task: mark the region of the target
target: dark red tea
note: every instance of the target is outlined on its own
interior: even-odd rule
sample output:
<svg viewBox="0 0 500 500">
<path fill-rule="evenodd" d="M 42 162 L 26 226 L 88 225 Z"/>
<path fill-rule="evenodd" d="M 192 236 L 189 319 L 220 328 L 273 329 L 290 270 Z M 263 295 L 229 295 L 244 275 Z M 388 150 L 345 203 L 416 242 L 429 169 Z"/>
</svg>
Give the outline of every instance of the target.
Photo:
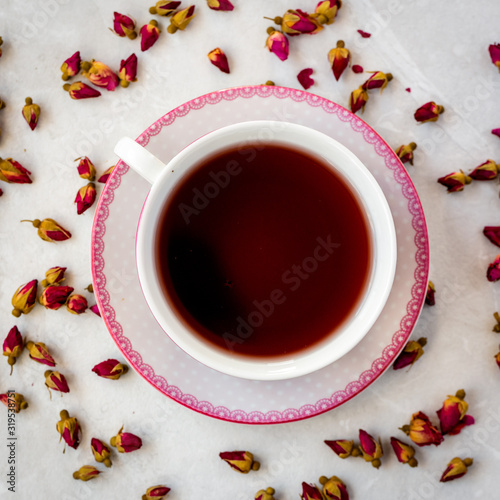
<svg viewBox="0 0 500 500">
<path fill-rule="evenodd" d="M 343 180 L 319 159 L 279 145 L 255 146 L 224 150 L 200 164 L 178 185 L 165 206 L 158 228 L 156 248 L 157 267 L 164 291 L 185 325 L 197 335 L 222 349 L 242 355 L 257 357 L 277 357 L 304 350 L 322 341 L 344 322 L 358 304 L 367 284 L 371 268 L 371 246 L 367 221 L 356 197 Z"/>
</svg>

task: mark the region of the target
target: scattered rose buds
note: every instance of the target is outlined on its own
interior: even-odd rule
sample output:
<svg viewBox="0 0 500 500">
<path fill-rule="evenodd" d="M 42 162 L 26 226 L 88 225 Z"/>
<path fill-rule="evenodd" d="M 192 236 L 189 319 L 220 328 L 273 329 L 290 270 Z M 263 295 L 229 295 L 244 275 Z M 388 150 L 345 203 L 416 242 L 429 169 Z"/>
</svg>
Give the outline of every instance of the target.
<svg viewBox="0 0 500 500">
<path fill-rule="evenodd" d="M 70 416 L 67 410 L 62 410 L 60 413 L 60 418 L 61 420 L 57 422 L 56 427 L 57 430 L 60 435 L 60 442 L 62 438 L 67 445 L 75 449 L 77 449 L 79 445 L 81 436 L 81 429 L 78 421 L 76 417 L 70 417 Z"/>
<path fill-rule="evenodd" d="M 105 88 L 109 91 L 114 91 L 119 84 L 119 79 L 115 72 L 114 72 L 105 64 L 99 61 L 92 60 L 90 61 L 83 61 L 81 64 L 82 74 L 93 84 L 99 87 Z"/>
<path fill-rule="evenodd" d="M 498 255 L 497 255 L 493 262 L 489 264 L 486 275 L 488 281 L 493 282 L 500 280 L 500 254 Z"/>
<path fill-rule="evenodd" d="M 22 115 L 32 131 L 36 128 L 40 114 L 40 108 L 37 104 L 33 103 L 32 98 L 28 96 L 25 100 L 25 105 L 22 110 Z"/>
<path fill-rule="evenodd" d="M 362 88 L 366 90 L 380 89 L 381 93 L 385 89 L 389 82 L 393 79 L 393 75 L 390 73 L 384 73 L 380 71 L 372 72 L 372 75 L 362 84 Z"/>
<path fill-rule="evenodd" d="M 71 84 L 65 84 L 63 87 L 64 90 L 68 92 L 71 98 L 77 100 L 82 99 L 93 98 L 101 96 L 101 94 L 98 90 L 91 87 L 84 83 L 79 81 L 80 82 L 75 82 Z"/>
<path fill-rule="evenodd" d="M 440 445 L 444 438 L 441 433 L 436 427 L 432 425 L 428 417 L 422 412 L 418 412 L 413 414 L 409 425 L 402 426 L 401 430 L 407 434 L 413 442 L 419 446 L 427 446 L 433 444 L 437 446 Z"/>
<path fill-rule="evenodd" d="M 103 183 L 105 184 L 109 178 L 114 169 L 116 165 L 114 165 L 110 167 L 99 177 L 98 182 Z"/>
<path fill-rule="evenodd" d="M 195 16 L 195 6 L 193 5 L 178 11 L 173 14 L 170 19 L 170 24 L 166 30 L 171 34 L 175 33 L 178 30 L 184 30 L 189 24 Z"/>
<path fill-rule="evenodd" d="M 354 440 L 327 440 L 323 441 L 341 458 L 344 459 L 350 456 L 360 456 L 360 451 L 354 444 Z"/>
<path fill-rule="evenodd" d="M 234 451 L 230 452 L 220 452 L 219 457 L 227 463 L 233 469 L 241 473 L 246 474 L 252 470 L 257 471 L 260 467 L 260 463 L 257 461 L 255 461 L 252 453 L 247 451 Z"/>
<path fill-rule="evenodd" d="M 464 173 L 461 169 L 459 172 L 454 172 L 439 178 L 437 182 L 446 187 L 448 193 L 463 191 L 464 187 L 472 182 L 472 178 Z"/>
<path fill-rule="evenodd" d="M 463 460 L 458 457 L 455 457 L 449 462 L 447 467 L 440 478 L 440 482 L 447 482 L 452 480 L 457 479 L 463 476 L 467 473 L 468 467 L 473 464 L 473 458 L 467 458 Z"/>
<path fill-rule="evenodd" d="M 120 67 L 118 75 L 120 79 L 120 85 L 123 87 L 127 87 L 132 82 L 137 81 L 136 74 L 137 76 L 137 56 L 133 53 L 125 60 L 121 61 Z"/>
<path fill-rule="evenodd" d="M 21 354 L 24 348 L 24 340 L 16 325 L 15 327 L 14 325 L 8 333 L 3 343 L 3 355 L 8 357 L 7 362 L 11 366 L 11 370 L 10 374 L 12 375 L 13 367 L 17 359 Z"/>
<path fill-rule="evenodd" d="M 500 247 L 500 226 L 485 226 L 483 230 L 483 234 L 487 237 L 490 242 L 499 247 Z"/>
<path fill-rule="evenodd" d="M 404 368 L 408 366 L 412 366 L 424 353 L 423 347 L 427 344 L 427 340 L 424 336 L 416 341 L 409 341 L 396 359 L 393 365 L 393 369 L 396 370 Z"/>
<path fill-rule="evenodd" d="M 321 0 L 317 5 L 315 9 L 315 13 L 318 17 L 318 21 L 322 24 L 330 25 L 334 22 L 339 10 L 342 5 L 342 0 Z"/>
<path fill-rule="evenodd" d="M 441 432 L 444 436 L 445 434 L 454 435 L 459 434 L 463 427 L 474 424 L 474 418 L 469 415 L 465 415 L 468 409 L 468 403 L 464 400 L 465 396 L 465 391 L 461 389 L 453 396 L 449 395 L 443 403 L 442 407 L 437 413 L 440 423 Z"/>
<path fill-rule="evenodd" d="M 413 165 L 414 157 L 414 151 L 417 147 L 417 144 L 414 142 L 412 142 L 407 145 L 402 145 L 395 150 L 396 155 L 398 156 L 400 160 L 403 164 L 408 162 L 411 165 Z"/>
<path fill-rule="evenodd" d="M 321 492 L 317 486 L 313 484 L 309 484 L 305 482 L 302 482 L 302 492 L 301 496 L 302 500 L 323 500 L 323 496 Z"/>
<path fill-rule="evenodd" d="M 26 169 L 19 163 L 11 158 L 4 159 L 0 158 L 0 180 L 4 181 L 8 183 L 25 184 L 31 184 L 32 182 L 31 177 L 30 179 L 31 172 Z"/>
<path fill-rule="evenodd" d="M 32 221 L 30 220 L 23 220 L 20 222 L 31 222 L 34 227 L 38 229 L 38 236 L 42 239 L 49 242 L 53 242 L 64 241 L 71 238 L 71 233 L 65 229 L 54 220 L 50 218 L 47 218 L 42 220 L 36 219 Z"/>
<path fill-rule="evenodd" d="M 56 266 L 47 270 L 45 274 L 45 279 L 41 283 L 42 286 L 45 287 L 52 285 L 60 284 L 65 278 L 65 272 L 67 268 L 63 267 Z"/>
<path fill-rule="evenodd" d="M 101 377 L 114 380 L 118 379 L 128 371 L 128 366 L 119 362 L 118 360 L 114 359 L 109 359 L 100 363 L 99 363 L 93 367 L 92 371 Z"/>
<path fill-rule="evenodd" d="M 500 171 L 500 165 L 498 165 L 492 160 L 490 159 L 478 166 L 471 172 L 468 174 L 472 179 L 482 181 L 492 180 L 495 179 Z"/>
<path fill-rule="evenodd" d="M 36 302 L 37 291 L 38 287 L 38 280 L 33 280 L 19 287 L 14 294 L 11 300 L 11 302 L 14 308 L 12 313 L 15 317 L 19 317 L 22 314 L 28 314 L 33 308 Z"/>
<path fill-rule="evenodd" d="M 48 285 L 43 291 L 39 298 L 39 303 L 47 309 L 53 310 L 57 310 L 67 303 L 69 297 L 74 290 L 75 289 L 69 286 L 59 285 Z"/>
<path fill-rule="evenodd" d="M 154 486 L 147 489 L 146 493 L 142 496 L 142 500 L 160 500 L 164 498 L 170 491 L 170 488 L 160 485 L 156 486 Z"/>
<path fill-rule="evenodd" d="M 441 114 L 445 111 L 443 106 L 439 105 L 432 101 L 426 103 L 420 107 L 415 111 L 414 116 L 415 120 L 420 123 L 430 122 L 434 122 L 438 120 L 440 114 Z"/>
<path fill-rule="evenodd" d="M 390 437 L 390 443 L 397 458 L 400 463 L 407 464 L 412 468 L 418 466 L 418 461 L 414 458 L 415 453 L 415 449 L 411 446 L 394 437 Z"/>
<path fill-rule="evenodd" d="M 276 30 L 272 27 L 267 28 L 268 37 L 266 41 L 266 46 L 270 52 L 274 53 L 281 61 L 285 61 L 289 55 L 289 45 L 288 38 L 280 31 Z"/>
<path fill-rule="evenodd" d="M 77 206 L 77 214 L 81 215 L 93 205 L 96 199 L 96 194 L 97 196 L 95 185 L 92 181 L 85 186 L 84 186 L 78 190 L 74 203 L 75 202 Z"/>
<path fill-rule="evenodd" d="M 336 80 L 338 81 L 342 74 L 349 64 L 351 58 L 349 50 L 345 48 L 345 44 L 343 40 L 338 40 L 335 48 L 331 49 L 328 54 L 328 60 L 333 73 Z"/>
<path fill-rule="evenodd" d="M 87 465 L 83 465 L 79 470 L 74 472 L 73 474 L 73 478 L 78 480 L 87 481 L 91 480 L 95 478 L 101 473 L 98 469 L 93 466 Z"/>
<path fill-rule="evenodd" d="M 62 393 L 69 393 L 70 391 L 68 384 L 64 375 L 57 371 L 47 370 L 44 374 L 46 387 L 55 391 L 58 391 Z"/>
<path fill-rule="evenodd" d="M 90 181 L 95 181 L 96 171 L 95 167 L 89 158 L 87 156 L 81 157 L 76 159 L 75 161 L 79 161 L 77 168 L 78 173 L 81 178 Z"/>
<path fill-rule="evenodd" d="M 161 16 L 168 16 L 174 13 L 181 3 L 181 1 L 175 1 L 161 0 L 156 3 L 156 5 L 150 8 L 149 11 L 152 14 L 157 14 Z"/>
<path fill-rule="evenodd" d="M 310 78 L 313 72 L 313 68 L 307 68 L 302 70 L 301 70 L 297 76 L 297 78 L 302 87 L 307 90 L 308 89 L 313 85 L 314 85 L 314 79 Z"/>
<path fill-rule="evenodd" d="M 488 48 L 492 63 L 497 66 L 500 72 L 500 44 L 491 44 Z"/>
<path fill-rule="evenodd" d="M 0 400 L 3 404 L 16 413 L 18 413 L 23 410 L 28 408 L 28 404 L 24 398 L 22 394 L 15 392 L 7 392 L 9 393 L 0 394 Z"/>
<path fill-rule="evenodd" d="M 110 441 L 111 446 L 115 447 L 121 453 L 127 453 L 132 452 L 141 448 L 142 444 L 142 440 L 137 436 L 131 433 L 122 433 L 123 425 L 117 435 L 112 437 Z"/>
<path fill-rule="evenodd" d="M 328 478 L 324 476 L 320 476 L 319 481 L 322 486 L 322 492 L 326 500 L 349 500 L 349 496 L 346 485 L 344 483 L 341 479 L 335 476 Z"/>
<path fill-rule="evenodd" d="M 207 2 L 208 7 L 213 10 L 220 11 L 232 11 L 234 8 L 233 4 L 228 0 L 206 0 Z"/>
<path fill-rule="evenodd" d="M 80 66 L 81 60 L 79 51 L 77 51 L 69 58 L 64 61 L 61 67 L 62 74 L 62 78 L 65 82 L 70 78 L 78 74 L 80 70 Z"/>
<path fill-rule="evenodd" d="M 114 33 L 121 37 L 127 37 L 132 40 L 136 38 L 137 34 L 135 30 L 136 23 L 130 16 L 124 15 L 114 11 L 113 29 Z"/>
<path fill-rule="evenodd" d="M 382 445 L 379 438 L 378 442 L 369 434 L 365 430 L 359 429 L 360 450 L 366 462 L 371 462 L 372 466 L 378 469 L 382 463 L 380 459 L 383 455 Z"/>
<path fill-rule="evenodd" d="M 140 30 L 141 42 L 141 51 L 144 52 L 153 46 L 157 41 L 159 37 L 160 33 L 160 29 L 158 28 L 158 24 L 156 20 L 152 20 L 147 24 L 143 25 Z"/>
<path fill-rule="evenodd" d="M 274 488 L 270 487 L 269 487 L 264 490 L 262 489 L 258 491 L 255 495 L 254 500 L 275 500 L 274 496 L 275 492 Z"/>
<path fill-rule="evenodd" d="M 103 463 L 107 467 L 111 467 L 112 463 L 110 459 L 111 452 L 109 447 L 102 441 L 96 438 L 91 438 L 91 449 L 95 459 L 99 463 Z"/>
<path fill-rule="evenodd" d="M 369 97 L 365 89 L 361 87 L 353 91 L 350 96 L 349 101 L 349 106 L 352 112 L 355 113 L 360 110 L 363 112 Z"/>
<path fill-rule="evenodd" d="M 85 312 L 88 308 L 88 304 L 87 299 L 83 296 L 78 294 L 74 294 L 69 296 L 66 303 L 66 307 L 69 312 L 73 314 L 79 315 Z"/>
<path fill-rule="evenodd" d="M 26 347 L 28 350 L 30 358 L 37 362 L 51 367 L 55 367 L 56 363 L 53 358 L 50 354 L 45 344 L 41 342 L 35 343 L 31 341 L 26 342 Z"/>
<path fill-rule="evenodd" d="M 227 57 L 223 51 L 219 48 L 216 48 L 208 53 L 208 57 L 211 63 L 215 66 L 221 71 L 228 74 L 230 73 L 229 65 Z"/>
<path fill-rule="evenodd" d="M 363 38 L 369 38 L 371 37 L 371 33 L 366 32 L 360 29 L 357 30 L 357 31 L 361 36 Z"/>
</svg>

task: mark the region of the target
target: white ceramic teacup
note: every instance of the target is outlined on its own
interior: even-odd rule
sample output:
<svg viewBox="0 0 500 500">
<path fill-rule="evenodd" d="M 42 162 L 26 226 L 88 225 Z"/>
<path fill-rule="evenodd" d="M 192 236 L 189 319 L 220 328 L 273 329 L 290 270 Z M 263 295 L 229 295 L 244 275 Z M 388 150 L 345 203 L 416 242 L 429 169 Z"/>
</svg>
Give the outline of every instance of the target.
<svg viewBox="0 0 500 500">
<path fill-rule="evenodd" d="M 391 290 L 396 266 L 396 236 L 391 212 L 382 190 L 369 171 L 352 152 L 329 136 L 307 127 L 285 122 L 263 121 L 249 121 L 216 130 L 200 138 L 181 151 L 166 165 L 130 138 L 122 138 L 115 147 L 115 153 L 126 163 L 152 184 L 151 189 L 143 208 L 137 234 L 136 255 L 139 278 L 147 303 L 160 326 L 181 349 L 203 364 L 226 374 L 254 380 L 277 380 L 291 378 L 307 374 L 329 365 L 352 349 L 366 335 L 381 313 Z M 372 250 L 371 254 L 372 262 L 368 285 L 359 305 L 344 324 L 323 342 L 310 349 L 274 359 L 237 356 L 217 348 L 191 332 L 166 296 L 158 277 L 155 255 L 155 241 L 159 219 L 170 195 L 189 173 L 204 159 L 220 151 L 248 143 L 255 144 L 276 144 L 300 150 L 315 157 L 320 158 L 343 179 L 357 197 L 365 213 L 371 238 Z"/>
</svg>

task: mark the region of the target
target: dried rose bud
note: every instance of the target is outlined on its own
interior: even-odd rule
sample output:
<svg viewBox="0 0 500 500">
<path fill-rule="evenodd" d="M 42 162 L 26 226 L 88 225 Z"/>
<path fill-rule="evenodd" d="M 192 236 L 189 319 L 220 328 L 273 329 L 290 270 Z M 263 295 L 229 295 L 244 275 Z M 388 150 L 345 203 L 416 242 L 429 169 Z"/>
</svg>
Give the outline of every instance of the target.
<svg viewBox="0 0 500 500">
<path fill-rule="evenodd" d="M 413 166 L 414 155 L 414 151 L 417 147 L 416 142 L 412 142 L 407 145 L 402 145 L 395 150 L 396 155 L 398 156 L 400 160 L 403 164 L 409 162 Z"/>
<path fill-rule="evenodd" d="M 289 10 L 281 17 L 277 17 L 273 20 L 278 24 L 281 25 L 282 32 L 290 36 L 297 36 L 303 34 L 315 34 L 321 31 L 323 27 L 319 21 L 305 12 L 298 9 L 296 10 Z"/>
<path fill-rule="evenodd" d="M 362 84 L 362 88 L 366 90 L 380 89 L 381 93 L 385 89 L 388 84 L 393 78 L 392 73 L 384 73 L 380 71 L 372 72 L 372 75 Z"/>
<path fill-rule="evenodd" d="M 289 55 L 289 43 L 287 38 L 281 31 L 275 30 L 272 26 L 267 29 L 268 36 L 269 35 L 266 41 L 266 46 L 270 52 L 274 53 L 281 61 L 285 61 Z"/>
<path fill-rule="evenodd" d="M 468 174 L 472 179 L 477 180 L 491 180 L 495 179 L 500 171 L 500 165 L 498 165 L 492 160 L 490 159 L 478 166 L 471 172 Z"/>
<path fill-rule="evenodd" d="M 497 365 L 500 369 L 500 350 L 499 351 L 494 357 Z M 499 348 L 500 349 L 500 346 Z"/>
<path fill-rule="evenodd" d="M 181 3 L 180 1 L 159 0 L 156 5 L 150 8 L 149 11 L 152 14 L 157 14 L 161 16 L 169 16 L 174 13 Z"/>
<path fill-rule="evenodd" d="M 302 482 L 302 492 L 301 496 L 302 500 L 323 500 L 323 496 L 321 492 L 317 486 L 313 484 L 309 484 L 305 482 Z"/>
<path fill-rule="evenodd" d="M 26 344 L 26 348 L 28 349 L 30 358 L 37 362 L 51 367 L 55 367 L 56 363 L 53 358 L 50 354 L 45 344 L 41 342 L 35 343 L 29 340 Z"/>
<path fill-rule="evenodd" d="M 313 68 L 307 68 L 302 70 L 301 70 L 297 76 L 297 78 L 302 87 L 307 90 L 309 88 L 313 85 L 314 85 L 314 79 L 310 78 L 313 72 Z"/>
<path fill-rule="evenodd" d="M 82 74 L 93 84 L 99 87 L 105 88 L 109 91 L 114 91 L 119 84 L 119 79 L 115 72 L 114 72 L 105 64 L 99 61 L 92 60 L 90 61 L 85 61 L 81 63 Z"/>
<path fill-rule="evenodd" d="M 9 393 L 0 394 L 0 400 L 3 404 L 16 413 L 18 413 L 23 410 L 28 408 L 28 404 L 25 400 L 23 395 L 19 393 L 7 392 Z"/>
<path fill-rule="evenodd" d="M 463 476 L 467 473 L 468 467 L 473 464 L 473 458 L 467 458 L 463 460 L 458 457 L 455 457 L 449 462 L 447 467 L 440 478 L 440 482 L 447 482 L 452 480 L 457 479 Z"/>
<path fill-rule="evenodd" d="M 435 296 L 436 290 L 434 285 L 432 281 L 429 281 L 428 283 L 425 300 L 425 304 L 429 305 L 430 306 L 434 306 L 435 304 Z"/>
<path fill-rule="evenodd" d="M 393 365 L 393 369 L 396 370 L 404 368 L 408 366 L 412 366 L 424 353 L 423 347 L 427 344 L 427 340 L 424 336 L 416 341 L 409 341 L 404 348 L 400 354 L 396 359 Z"/>
<path fill-rule="evenodd" d="M 96 171 L 95 167 L 91 161 L 87 156 L 82 157 L 78 157 L 75 161 L 79 161 L 77 168 L 78 173 L 81 178 L 90 181 L 94 181 L 96 175 Z"/>
<path fill-rule="evenodd" d="M 497 323 L 494 326 L 492 331 L 496 333 L 500 333 L 500 314 L 497 312 L 496 311 L 493 315 Z"/>
<path fill-rule="evenodd" d="M 500 137 L 500 128 L 495 128 L 497 129 L 492 129 L 491 133 L 494 135 L 497 135 L 495 136 Z"/>
<path fill-rule="evenodd" d="M 19 317 L 22 314 L 28 314 L 33 308 L 36 302 L 38 284 L 38 280 L 33 280 L 19 287 L 14 294 L 11 300 L 11 302 L 14 308 L 12 313 L 15 317 Z"/>
<path fill-rule="evenodd" d="M 497 246 L 500 247 L 500 226 L 485 226 L 483 230 L 483 233 L 489 240 L 491 242 Z"/>
<path fill-rule="evenodd" d="M 90 306 L 89 309 L 95 314 L 100 317 L 101 317 L 101 315 L 98 307 L 96 303 L 95 305 Z"/>
<path fill-rule="evenodd" d="M 346 485 L 344 483 L 341 479 L 335 476 L 328 478 L 325 476 L 320 476 L 319 481 L 322 486 L 322 492 L 324 496 L 325 500 L 331 499 L 332 500 L 349 500 L 349 496 Z"/>
<path fill-rule="evenodd" d="M 147 489 L 146 493 L 142 496 L 142 500 L 160 500 L 164 498 L 170 491 L 170 488 L 160 485 L 156 486 L 154 486 Z"/>
<path fill-rule="evenodd" d="M 33 103 L 32 98 L 28 96 L 25 100 L 25 105 L 22 110 L 22 114 L 25 120 L 28 124 L 31 130 L 33 130 L 36 128 L 40 114 L 40 108 L 37 104 Z"/>
<path fill-rule="evenodd" d="M 20 164 L 16 161 L 11 158 L 4 159 L 0 158 L 0 180 L 4 181 L 8 183 L 27 184 L 33 183 L 30 178 L 31 172 L 26 169 Z"/>
<path fill-rule="evenodd" d="M 327 440 L 323 441 L 341 458 L 344 459 L 350 456 L 360 456 L 360 451 L 354 444 L 354 440 Z"/>
<path fill-rule="evenodd" d="M 255 495 L 254 500 L 275 500 L 274 496 L 275 492 L 274 488 L 270 487 L 269 487 L 264 490 L 262 489 L 258 491 Z"/>
<path fill-rule="evenodd" d="M 498 68 L 500 72 L 500 44 L 492 44 L 490 45 L 489 46 L 489 52 L 491 59 L 492 63 L 498 67 Z"/>
<path fill-rule="evenodd" d="M 194 12 L 196 7 L 193 5 L 178 11 L 174 13 L 170 19 L 170 24 L 166 31 L 172 34 L 179 30 L 184 30 L 189 24 L 195 16 Z"/>
<path fill-rule="evenodd" d="M 103 463 L 107 467 L 111 467 L 112 463 L 110 459 L 111 452 L 109 447 L 102 441 L 96 438 L 91 438 L 91 449 L 95 459 L 99 463 Z"/>
<path fill-rule="evenodd" d="M 239 472 L 246 474 L 252 470 L 257 471 L 260 467 L 260 463 L 254 460 L 253 453 L 246 451 L 234 451 L 230 452 L 220 452 L 219 457 L 227 463 L 233 469 Z"/>
<path fill-rule="evenodd" d="M 463 427 L 474 424 L 474 418 L 469 415 L 465 415 L 468 409 L 468 403 L 464 400 L 465 396 L 465 391 L 462 389 L 457 392 L 455 396 L 448 395 L 447 399 L 443 403 L 442 407 L 437 413 L 440 423 L 441 431 L 443 435 L 454 435 L 459 434 Z"/>
<path fill-rule="evenodd" d="M 74 472 L 73 474 L 73 478 L 78 480 L 87 481 L 91 480 L 98 476 L 101 472 L 96 468 L 93 466 L 87 465 L 83 465 L 79 470 Z"/>
<path fill-rule="evenodd" d="M 351 58 L 350 51 L 345 48 L 345 44 L 343 40 L 338 40 L 335 48 L 331 49 L 328 54 L 328 60 L 333 73 L 336 80 L 338 81 L 342 74 L 349 64 Z"/>
<path fill-rule="evenodd" d="M 75 289 L 69 286 L 59 285 L 48 285 L 43 291 L 39 298 L 39 303 L 47 309 L 53 310 L 57 310 L 66 304 L 69 297 L 74 290 Z"/>
<path fill-rule="evenodd" d="M 62 78 L 65 82 L 70 78 L 78 74 L 80 70 L 80 66 L 81 60 L 79 51 L 77 51 L 69 58 L 64 61 L 61 67 L 62 74 Z"/>
<path fill-rule="evenodd" d="M 121 37 L 127 37 L 132 40 L 136 38 L 137 34 L 135 30 L 136 23 L 130 16 L 124 15 L 114 11 L 113 29 L 114 33 Z"/>
<path fill-rule="evenodd" d="M 38 229 L 38 236 L 42 239 L 49 242 L 53 242 L 64 241 L 71 238 L 71 233 L 65 229 L 54 220 L 50 218 L 47 218 L 42 220 L 36 219 L 32 221 L 30 220 L 23 220 L 20 222 L 31 222 L 34 227 Z"/>
<path fill-rule="evenodd" d="M 366 91 L 361 86 L 359 88 L 353 91 L 350 96 L 349 103 L 350 108 L 353 113 L 355 113 L 360 110 L 363 112 L 369 96 Z"/>
<path fill-rule="evenodd" d="M 440 114 L 444 113 L 444 106 L 439 105 L 432 101 L 426 103 L 417 109 L 414 114 L 415 121 L 422 123 L 429 122 L 434 122 L 438 120 Z"/>
<path fill-rule="evenodd" d="M 114 165 L 110 167 L 99 177 L 98 182 L 103 183 L 105 184 L 109 178 L 114 169 L 116 165 Z"/>
<path fill-rule="evenodd" d="M 407 464 L 412 468 L 418 466 L 418 461 L 414 457 L 415 453 L 415 449 L 411 446 L 394 437 L 391 437 L 390 440 L 391 445 L 397 458 L 400 463 Z"/>
<path fill-rule="evenodd" d="M 207 2 L 208 7 L 213 10 L 220 11 L 231 11 L 235 8 L 229 0 L 206 0 Z"/>
<path fill-rule="evenodd" d="M 24 348 L 24 340 L 17 326 L 13 326 L 7 335 L 3 343 L 3 355 L 8 357 L 7 361 L 11 368 L 11 375 L 13 370 L 13 366 L 16 362 L 17 359 L 21 354 Z"/>
<path fill-rule="evenodd" d="M 118 360 L 114 359 L 109 359 L 100 363 L 99 363 L 93 367 L 92 371 L 101 377 L 114 380 L 119 379 L 123 375 L 128 372 L 128 366 L 119 362 Z"/>
<path fill-rule="evenodd" d="M 78 190 L 74 203 L 75 202 L 77 206 L 77 214 L 80 215 L 83 213 L 93 205 L 96 199 L 96 192 L 95 183 L 91 182 L 84 186 Z"/>
<path fill-rule="evenodd" d="M 216 48 L 208 53 L 208 57 L 211 63 L 223 72 L 229 74 L 230 72 L 227 56 L 225 54 L 220 48 Z"/>
<path fill-rule="evenodd" d="M 1 47 L 3 43 L 3 40 L 1 36 L 0 38 L 0 46 Z M 2 56 L 2 49 L 0 48 L 0 57 Z"/>
<path fill-rule="evenodd" d="M 63 267 L 55 266 L 46 271 L 45 276 L 46 277 L 41 283 L 42 286 L 45 287 L 52 285 L 60 284 L 65 278 L 65 272 L 67 268 Z"/>
<path fill-rule="evenodd" d="M 321 0 L 317 5 L 315 9 L 315 14 L 318 15 L 318 20 L 321 24 L 325 24 L 329 25 L 334 22 L 339 10 L 342 5 L 342 0 Z"/>
<path fill-rule="evenodd" d="M 158 27 L 158 24 L 156 20 L 152 20 L 147 24 L 143 25 L 140 30 L 141 42 L 141 51 L 146 51 L 154 45 L 157 41 L 159 37 L 161 31 Z"/>
<path fill-rule="evenodd" d="M 486 275 L 488 280 L 488 281 L 493 282 L 500 280 L 500 254 L 498 254 L 492 263 L 489 264 Z"/>
<path fill-rule="evenodd" d="M 356 64 L 352 66 L 352 71 L 357 74 L 362 73 L 364 70 L 362 66 Z"/>
<path fill-rule="evenodd" d="M 57 371 L 47 370 L 44 374 L 46 387 L 55 391 L 58 391 L 62 393 L 69 393 L 70 391 L 68 384 L 64 375 Z"/>
<path fill-rule="evenodd" d="M 463 191 L 464 187 L 472 182 L 472 178 L 464 173 L 461 169 L 459 172 L 454 172 L 440 178 L 436 181 L 447 188 L 447 192 L 449 193 Z"/>
<path fill-rule="evenodd" d="M 122 433 L 123 425 L 117 435 L 112 437 L 110 441 L 111 446 L 116 447 L 120 453 L 127 453 L 132 452 L 141 448 L 142 444 L 142 440 L 137 436 L 133 434 L 129 433 Z"/>
<path fill-rule="evenodd" d="M 126 60 L 122 60 L 120 65 L 120 69 L 118 75 L 120 79 L 120 85 L 123 87 L 128 87 L 129 83 L 137 81 L 137 57 L 133 52 Z"/>
<path fill-rule="evenodd" d="M 366 462 L 371 462 L 372 466 L 378 469 L 382 463 L 380 459 L 383 455 L 382 445 L 379 438 L 378 442 L 369 434 L 365 430 L 359 429 L 360 450 Z"/>
<path fill-rule="evenodd" d="M 69 413 L 65 410 L 62 410 L 60 413 L 61 420 L 57 422 L 56 427 L 57 430 L 60 435 L 60 442 L 62 438 L 67 445 L 75 449 L 77 449 L 79 445 L 81 436 L 81 429 L 78 421 L 76 417 L 70 417 Z"/>
<path fill-rule="evenodd" d="M 101 96 L 101 94 L 98 90 L 93 88 L 82 82 L 78 81 L 71 84 L 65 84 L 63 87 L 64 90 L 68 92 L 71 98 L 77 100 L 82 99 L 93 98 Z"/>
<path fill-rule="evenodd" d="M 363 38 L 369 38 L 371 37 L 371 33 L 366 32 L 360 29 L 357 30 L 357 31 L 361 36 Z"/>
<path fill-rule="evenodd" d="M 88 306 L 87 299 L 83 296 L 78 294 L 74 294 L 69 296 L 66 303 L 66 307 L 69 312 L 73 314 L 79 315 L 83 313 L 87 310 Z"/>
<path fill-rule="evenodd" d="M 437 446 L 440 445 L 444 438 L 441 433 L 436 427 L 432 425 L 428 417 L 422 412 L 418 412 L 413 414 L 409 425 L 406 425 L 399 429 L 408 435 L 413 442 L 419 446 L 425 446 L 433 444 Z"/>
</svg>

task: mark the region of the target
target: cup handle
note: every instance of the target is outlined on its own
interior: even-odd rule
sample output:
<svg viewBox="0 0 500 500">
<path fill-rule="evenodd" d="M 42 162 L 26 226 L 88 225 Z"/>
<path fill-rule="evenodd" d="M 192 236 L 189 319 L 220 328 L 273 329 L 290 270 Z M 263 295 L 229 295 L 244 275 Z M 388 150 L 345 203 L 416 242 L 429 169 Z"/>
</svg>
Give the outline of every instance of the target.
<svg viewBox="0 0 500 500">
<path fill-rule="evenodd" d="M 147 150 L 132 139 L 128 137 L 124 137 L 119 140 L 114 149 L 114 153 L 122 159 L 126 164 L 132 168 L 152 185 L 158 176 L 165 169 L 165 164 Z"/>
</svg>

